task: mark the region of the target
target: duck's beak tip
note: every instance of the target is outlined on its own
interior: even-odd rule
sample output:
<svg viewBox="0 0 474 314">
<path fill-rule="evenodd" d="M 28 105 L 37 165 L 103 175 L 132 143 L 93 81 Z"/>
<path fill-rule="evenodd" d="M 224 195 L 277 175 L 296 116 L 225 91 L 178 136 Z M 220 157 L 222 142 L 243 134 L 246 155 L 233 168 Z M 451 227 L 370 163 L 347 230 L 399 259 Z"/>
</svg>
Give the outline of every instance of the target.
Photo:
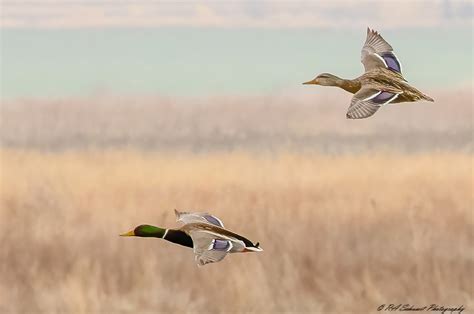
<svg viewBox="0 0 474 314">
<path fill-rule="evenodd" d="M 128 236 L 135 236 L 133 229 L 132 231 L 131 231 L 125 233 L 119 235 L 123 237 Z"/>
</svg>

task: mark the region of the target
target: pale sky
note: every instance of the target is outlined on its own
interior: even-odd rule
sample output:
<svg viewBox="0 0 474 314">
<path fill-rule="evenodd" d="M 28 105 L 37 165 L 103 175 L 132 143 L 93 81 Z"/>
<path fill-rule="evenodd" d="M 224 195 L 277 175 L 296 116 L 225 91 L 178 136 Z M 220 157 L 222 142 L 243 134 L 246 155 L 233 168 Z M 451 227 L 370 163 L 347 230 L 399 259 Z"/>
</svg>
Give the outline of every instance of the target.
<svg viewBox="0 0 474 314">
<path fill-rule="evenodd" d="M 151 27 L 174 26 L 209 27 L 248 27 L 281 28 L 315 27 L 334 28 L 363 27 L 367 26 L 389 28 L 455 26 L 473 26 L 473 1 L 455 0 L 402 0 L 370 1 L 366 0 L 354 1 L 348 0 L 322 1 L 174 1 L 118 0 L 1 0 L 1 16 L 0 27 L 5 28 L 72 28 L 95 27 Z"/>
</svg>

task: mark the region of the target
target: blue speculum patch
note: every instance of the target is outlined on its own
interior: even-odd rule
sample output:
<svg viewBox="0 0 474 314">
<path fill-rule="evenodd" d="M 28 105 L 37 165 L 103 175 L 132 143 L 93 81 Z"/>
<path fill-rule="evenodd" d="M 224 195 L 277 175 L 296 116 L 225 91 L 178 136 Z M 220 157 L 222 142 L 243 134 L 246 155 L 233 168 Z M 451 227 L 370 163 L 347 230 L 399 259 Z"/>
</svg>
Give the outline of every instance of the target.
<svg viewBox="0 0 474 314">
<path fill-rule="evenodd" d="M 213 249 L 216 250 L 226 251 L 228 250 L 230 246 L 230 242 L 225 240 L 220 240 L 216 239 L 215 241 L 214 239 Z"/>
<path fill-rule="evenodd" d="M 218 226 L 222 226 L 219 220 L 214 217 L 210 215 L 207 215 L 203 217 L 210 223 Z"/>
<path fill-rule="evenodd" d="M 373 101 L 373 102 L 378 104 L 382 104 L 386 102 L 391 99 L 391 98 L 395 96 L 395 94 L 390 92 L 382 91 L 381 93 L 371 100 Z"/>
<path fill-rule="evenodd" d="M 386 53 L 382 55 L 382 57 L 385 61 L 387 65 L 388 68 L 394 71 L 401 73 L 401 67 L 400 63 L 396 57 L 391 53 Z"/>
</svg>

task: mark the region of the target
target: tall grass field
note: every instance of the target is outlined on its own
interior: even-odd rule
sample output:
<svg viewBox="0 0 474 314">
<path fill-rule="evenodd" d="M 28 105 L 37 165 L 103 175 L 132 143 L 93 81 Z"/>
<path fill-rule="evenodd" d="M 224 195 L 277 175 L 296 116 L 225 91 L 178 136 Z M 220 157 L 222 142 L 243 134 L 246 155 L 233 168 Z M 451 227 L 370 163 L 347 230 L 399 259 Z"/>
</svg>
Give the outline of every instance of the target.
<svg viewBox="0 0 474 314">
<path fill-rule="evenodd" d="M 474 268 L 472 211 L 473 207 L 472 154 L 460 152 L 427 152 L 423 153 L 373 152 L 345 155 L 287 151 L 259 153 L 247 151 L 217 151 L 205 153 L 143 151 L 126 149 L 40 151 L 22 148 L 3 148 L 1 152 L 0 227 L 0 313 L 178 313 L 287 312 L 364 313 L 374 312 L 382 304 L 408 303 L 421 306 L 433 303 L 474 308 L 472 275 Z M 174 209 L 208 211 L 222 219 L 227 228 L 260 243 L 264 251 L 260 253 L 228 255 L 222 262 L 199 268 L 195 264 L 192 250 L 159 239 L 123 238 L 118 235 L 143 222 L 169 228 L 177 227 L 173 211 Z"/>
</svg>

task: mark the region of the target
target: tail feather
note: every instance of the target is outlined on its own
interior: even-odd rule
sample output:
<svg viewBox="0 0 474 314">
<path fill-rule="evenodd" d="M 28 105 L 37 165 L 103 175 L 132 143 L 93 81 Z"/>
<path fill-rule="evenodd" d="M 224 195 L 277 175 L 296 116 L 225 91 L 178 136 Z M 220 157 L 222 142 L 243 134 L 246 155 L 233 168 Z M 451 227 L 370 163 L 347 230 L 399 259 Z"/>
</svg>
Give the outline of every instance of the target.
<svg viewBox="0 0 474 314">
<path fill-rule="evenodd" d="M 422 95 L 422 99 L 432 102 L 435 102 L 433 101 L 435 100 L 430 97 L 424 94 Z"/>
</svg>

